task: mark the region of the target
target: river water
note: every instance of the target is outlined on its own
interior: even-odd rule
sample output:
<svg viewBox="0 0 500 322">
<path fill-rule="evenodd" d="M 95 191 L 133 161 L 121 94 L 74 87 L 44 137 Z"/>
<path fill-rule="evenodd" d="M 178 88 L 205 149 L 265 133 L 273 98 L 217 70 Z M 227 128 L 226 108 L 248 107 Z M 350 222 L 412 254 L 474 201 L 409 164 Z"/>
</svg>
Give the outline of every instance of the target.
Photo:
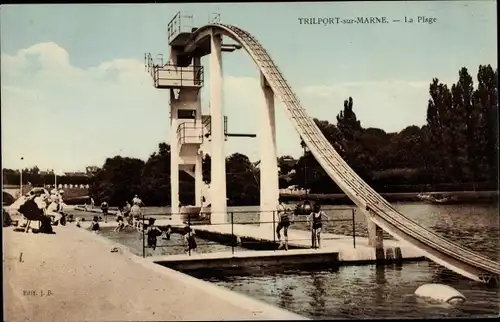
<svg viewBox="0 0 500 322">
<path fill-rule="evenodd" d="M 347 266 L 334 269 L 302 270 L 268 270 L 260 268 L 252 270 L 226 272 L 190 272 L 189 274 L 227 288 L 267 302 L 310 318 L 317 319 L 408 318 L 479 317 L 499 316 L 499 289 L 471 281 L 433 263 L 425 261 L 416 263 L 406 263 L 401 266 Z M 485 204 L 457 205 L 438 205 L 418 203 L 393 204 L 407 216 L 424 226 L 457 243 L 498 261 L 500 240 L 498 205 Z M 415 297 L 414 292 L 419 286 L 426 283 L 442 283 L 453 287 L 466 296 L 467 302 L 456 306 L 428 302 Z M 329 222 L 327 232 L 351 234 L 353 225 L 347 222 Z M 350 218 L 351 213 L 343 207 L 325 207 L 326 213 L 332 219 Z M 356 236 L 366 236 L 366 222 L 364 216 L 359 211 L 356 215 Z M 294 228 L 307 228 L 298 226 L 302 224 L 294 224 Z"/>
<path fill-rule="evenodd" d="M 499 289 L 471 281 L 431 262 L 424 261 L 416 263 L 406 263 L 401 266 L 392 265 L 382 266 L 347 266 L 330 269 L 300 270 L 288 268 L 247 268 L 243 270 L 203 271 L 187 272 L 188 274 L 313 319 L 413 318 L 476 317 L 495 317 L 499 315 Z M 407 216 L 427 228 L 459 244 L 498 261 L 500 246 L 499 212 L 497 204 L 441 205 L 418 203 L 395 203 L 394 206 Z M 466 296 L 467 302 L 454 306 L 429 302 L 416 298 L 413 294 L 418 287 L 426 283 L 442 283 L 453 287 Z M 325 211 L 331 219 L 345 219 L 345 221 L 333 221 L 325 224 L 324 231 L 331 233 L 352 235 L 352 211 L 349 207 L 325 206 Z M 258 207 L 232 207 L 227 210 L 234 211 L 232 217 L 236 223 L 250 223 L 258 221 Z M 119 237 L 112 234 L 108 236 L 136 249 L 142 248 L 142 239 L 138 239 L 136 234 L 126 234 Z M 361 212 L 355 212 L 355 236 L 367 236 L 366 220 Z M 153 254 L 182 253 L 184 247 L 158 248 Z M 229 251 L 229 247 L 225 246 L 209 245 L 205 251 Z M 308 229 L 305 223 L 295 222 L 292 228 L 299 229 Z M 170 243 L 176 244 L 178 238 L 174 237 Z"/>
</svg>

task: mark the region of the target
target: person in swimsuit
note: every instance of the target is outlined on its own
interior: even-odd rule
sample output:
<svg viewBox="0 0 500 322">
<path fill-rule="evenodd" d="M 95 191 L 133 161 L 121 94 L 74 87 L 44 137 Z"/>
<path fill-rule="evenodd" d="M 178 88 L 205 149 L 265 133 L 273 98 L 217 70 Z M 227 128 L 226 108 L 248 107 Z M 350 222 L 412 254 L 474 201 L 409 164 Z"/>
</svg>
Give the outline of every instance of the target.
<svg viewBox="0 0 500 322">
<path fill-rule="evenodd" d="M 155 222 L 155 218 L 149 218 L 149 224 L 146 233 L 148 246 L 155 250 L 157 245 L 157 237 L 162 235 L 162 231 L 156 226 L 154 224 Z"/>
<path fill-rule="evenodd" d="M 290 218 L 290 214 L 293 216 L 293 213 L 290 213 L 289 209 L 288 210 L 280 197 L 279 201 L 278 210 L 279 221 L 276 230 L 277 236 L 280 243 L 278 250 L 283 249 L 288 250 L 288 227 L 290 226 L 291 222 Z M 281 242 L 281 235 L 280 233 L 283 228 L 284 238 L 285 236 L 284 242 Z M 293 217 L 292 219 L 293 222 Z"/>
<path fill-rule="evenodd" d="M 94 216 L 89 228 L 93 233 L 98 233 L 100 229 L 99 223 L 98 222 L 99 220 L 98 216 Z"/>
<path fill-rule="evenodd" d="M 125 226 L 124 221 L 122 209 L 120 206 L 116 214 L 116 220 L 118 224 L 114 231 L 116 232 L 120 232 Z"/>
<path fill-rule="evenodd" d="M 313 207 L 313 211 L 311 213 L 307 218 L 308 225 L 309 223 L 310 225 L 312 220 L 312 232 L 311 236 L 312 240 L 312 248 L 320 248 L 321 246 L 321 241 L 320 236 L 322 228 L 322 217 L 325 217 L 327 221 L 329 218 L 322 210 L 321 212 L 321 207 L 319 203 L 315 203 Z"/>
<path fill-rule="evenodd" d="M 109 207 L 108 203 L 105 200 L 103 203 L 102 201 L 101 208 L 104 218 L 104 222 L 107 223 L 107 218 Z"/>
<path fill-rule="evenodd" d="M 167 225 L 166 228 L 165 233 L 165 237 L 163 237 L 163 239 L 170 240 L 172 232 L 171 225 Z"/>
<path fill-rule="evenodd" d="M 197 244 L 194 234 L 195 236 L 193 229 L 187 226 L 186 225 L 185 230 L 184 240 L 187 245 L 186 250 L 186 252 L 190 252 L 198 250 L 197 249 Z"/>
</svg>

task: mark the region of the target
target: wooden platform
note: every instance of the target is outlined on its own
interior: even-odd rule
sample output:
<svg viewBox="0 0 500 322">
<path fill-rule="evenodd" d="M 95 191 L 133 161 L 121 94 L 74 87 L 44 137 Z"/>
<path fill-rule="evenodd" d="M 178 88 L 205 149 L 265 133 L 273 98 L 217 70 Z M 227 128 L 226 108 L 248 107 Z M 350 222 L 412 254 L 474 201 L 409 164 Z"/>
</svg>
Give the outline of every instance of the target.
<svg viewBox="0 0 500 322">
<path fill-rule="evenodd" d="M 322 233 L 322 249 L 311 249 L 311 241 L 310 232 L 301 230 L 288 229 L 289 241 L 290 250 L 263 250 L 235 251 L 199 254 L 198 253 L 152 257 L 148 260 L 173 268 L 183 270 L 203 268 L 219 268 L 245 266 L 279 265 L 326 264 L 336 265 L 359 264 L 383 264 L 407 261 L 426 260 L 419 252 L 396 241 L 390 240 L 384 240 L 384 247 L 383 258 L 377 256 L 374 248 L 368 245 L 368 238 L 356 237 L 356 242 L 354 246 L 352 236 L 339 235 Z M 277 249 L 278 241 L 274 239 L 272 225 L 247 225 L 235 224 L 234 226 L 228 225 L 215 225 L 193 226 L 196 236 L 205 239 L 226 244 L 237 236 L 242 247 L 249 248 L 256 248 L 260 245 L 267 244 Z"/>
<path fill-rule="evenodd" d="M 338 253 L 325 249 L 323 250 L 319 249 L 315 250 L 297 249 L 298 250 L 278 251 L 242 251 L 228 252 L 206 253 L 198 253 L 175 255 L 167 255 L 148 257 L 148 259 L 156 263 L 178 270 L 189 270 L 213 268 L 220 269 L 239 267 L 259 266 L 300 265 L 338 265 Z"/>
<path fill-rule="evenodd" d="M 368 245 L 368 238 L 356 236 L 354 245 L 352 236 L 330 234 L 328 233 L 321 233 L 321 245 L 323 250 L 339 254 L 338 260 L 342 262 L 355 261 L 375 261 L 376 258 L 375 249 Z M 274 235 L 272 225 L 248 225 L 234 224 L 232 228 L 231 225 L 212 225 L 194 226 L 193 228 L 197 235 L 202 238 L 212 240 L 217 238 L 217 236 L 230 236 L 233 234 L 243 240 L 253 240 L 256 242 L 267 242 L 278 243 L 277 239 Z M 421 253 L 413 248 L 394 240 L 384 240 L 384 251 L 385 259 L 422 259 L 423 257 Z M 295 248 L 308 249 L 309 254 L 316 250 L 311 249 L 311 235 L 310 231 L 294 229 L 288 229 L 288 242 L 289 246 Z"/>
</svg>

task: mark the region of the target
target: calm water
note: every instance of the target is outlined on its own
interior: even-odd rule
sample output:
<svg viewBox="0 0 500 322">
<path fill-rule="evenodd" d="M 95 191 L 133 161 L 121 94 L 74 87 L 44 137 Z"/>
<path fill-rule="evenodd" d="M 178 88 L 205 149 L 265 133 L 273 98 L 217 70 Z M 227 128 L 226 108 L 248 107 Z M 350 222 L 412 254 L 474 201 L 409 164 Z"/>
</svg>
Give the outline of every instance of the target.
<svg viewBox="0 0 500 322">
<path fill-rule="evenodd" d="M 473 282 L 437 265 L 427 262 L 405 264 L 401 266 L 352 266 L 326 270 L 302 271 L 285 268 L 264 269 L 260 268 L 242 271 L 205 271 L 189 272 L 189 274 L 314 319 L 330 319 L 337 318 L 350 319 L 373 318 L 428 318 L 490 316 L 498 316 L 500 303 L 498 288 L 493 288 Z M 394 205 L 411 219 L 447 238 L 495 260 L 500 260 L 499 251 L 500 239 L 498 205 L 439 205 L 415 203 L 401 203 Z M 443 283 L 454 287 L 467 297 L 466 303 L 453 307 L 442 304 L 432 304 L 416 298 L 413 294 L 418 287 L 426 283 Z M 331 219 L 346 219 L 345 222 L 331 222 L 325 225 L 325 232 L 352 235 L 351 210 L 340 210 L 347 207 L 325 207 L 325 211 Z M 228 209 L 234 211 L 233 218 L 236 223 L 258 221 L 257 207 L 237 207 Z M 366 221 L 362 213 L 355 213 L 356 236 L 367 236 Z M 140 249 L 142 255 L 142 241 L 135 232 L 130 235 L 130 246 Z M 219 247 L 217 251 L 231 250 L 230 247 L 219 245 L 202 249 L 199 245 L 199 251 L 212 251 L 212 247 Z M 306 223 L 295 223 L 292 228 L 307 229 Z M 115 236 L 124 242 L 128 237 Z"/>
<path fill-rule="evenodd" d="M 216 284 L 313 319 L 338 319 L 391 318 L 430 318 L 488 316 L 498 316 L 499 308 L 499 291 L 448 273 L 432 263 L 421 262 L 394 266 L 348 266 L 337 269 L 310 271 L 287 270 L 279 272 L 257 269 L 243 273 L 236 272 L 220 274 L 212 272 L 210 278 L 202 271 L 189 274 Z M 420 285 L 431 282 L 444 283 L 458 289 L 468 300 L 461 305 L 453 307 L 446 304 L 430 303 L 415 297 L 413 293 Z"/>
</svg>

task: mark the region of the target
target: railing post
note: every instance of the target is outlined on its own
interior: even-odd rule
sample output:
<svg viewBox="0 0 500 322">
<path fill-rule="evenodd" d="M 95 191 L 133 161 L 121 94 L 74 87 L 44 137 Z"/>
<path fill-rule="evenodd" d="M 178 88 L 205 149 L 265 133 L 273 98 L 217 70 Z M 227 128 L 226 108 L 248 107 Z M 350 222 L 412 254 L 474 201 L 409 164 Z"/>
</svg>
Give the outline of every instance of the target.
<svg viewBox="0 0 500 322">
<path fill-rule="evenodd" d="M 188 253 L 190 257 L 191 255 L 191 251 L 189 243 L 190 241 L 191 235 L 190 218 L 190 213 L 188 213 Z"/>
<path fill-rule="evenodd" d="M 234 218 L 233 216 L 234 212 L 231 212 L 231 227 L 232 243 L 232 253 L 234 256 L 234 246 L 236 242 L 236 239 L 234 233 L 234 223 L 233 218 Z"/>
<path fill-rule="evenodd" d="M 276 214 L 274 210 L 273 211 L 273 245 L 277 244 L 276 243 L 276 235 L 275 220 L 275 214 Z"/>
<path fill-rule="evenodd" d="M 352 223 L 353 229 L 352 227 L 353 240 L 353 244 L 354 248 L 356 248 L 355 233 L 355 210 L 356 209 L 352 208 Z"/>
<path fill-rule="evenodd" d="M 143 228 L 142 231 L 142 238 L 143 254 L 143 258 L 145 258 L 145 232 Z M 143 227 L 144 229 L 144 218 L 142 215 L 142 219 Z"/>
</svg>

